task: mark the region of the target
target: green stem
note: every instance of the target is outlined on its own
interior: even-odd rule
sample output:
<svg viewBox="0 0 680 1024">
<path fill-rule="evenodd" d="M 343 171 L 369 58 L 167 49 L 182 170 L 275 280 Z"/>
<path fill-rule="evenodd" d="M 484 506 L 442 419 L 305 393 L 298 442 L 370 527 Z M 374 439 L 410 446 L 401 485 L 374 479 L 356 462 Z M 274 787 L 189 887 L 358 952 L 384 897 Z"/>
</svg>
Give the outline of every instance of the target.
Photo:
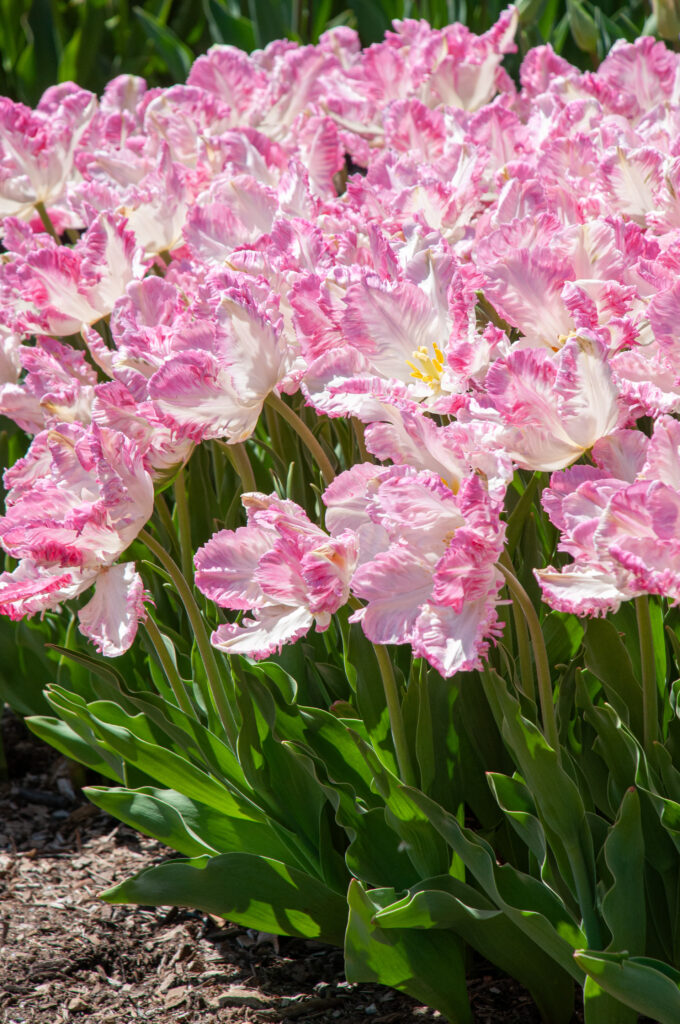
<svg viewBox="0 0 680 1024">
<path fill-rule="evenodd" d="M 205 669 L 213 702 L 232 748 L 235 752 L 238 730 L 232 709 L 225 694 L 222 681 L 212 647 L 210 643 L 201 614 L 187 581 L 174 561 L 161 545 L 145 530 L 141 530 L 138 536 L 156 556 L 171 577 L 187 613 Z"/>
<path fill-rule="evenodd" d="M 36 210 L 45 229 L 58 244 L 60 244 L 59 236 L 58 236 L 43 202 L 38 200 L 34 205 Z"/>
<path fill-rule="evenodd" d="M 649 608 L 649 599 L 647 595 L 642 595 L 635 598 L 635 605 L 640 647 L 642 674 L 643 708 L 643 746 L 647 756 L 651 756 L 653 752 L 653 744 L 658 738 L 658 698 L 651 618 Z"/>
<path fill-rule="evenodd" d="M 177 473 L 174 484 L 175 505 L 180 548 L 181 569 L 185 579 L 189 580 L 193 579 L 193 566 L 190 517 L 186 493 L 186 484 L 184 466 Z"/>
<path fill-rule="evenodd" d="M 292 428 L 298 435 L 313 456 L 320 470 L 325 483 L 328 487 L 335 477 L 333 468 L 322 447 L 312 432 L 297 414 L 274 392 L 270 392 L 266 400 L 267 404 L 279 414 Z"/>
<path fill-rule="evenodd" d="M 243 493 L 257 491 L 257 486 L 252 466 L 248 457 L 247 452 L 243 443 L 233 444 L 228 444 L 218 440 L 217 443 L 221 449 L 225 451 L 231 463 L 241 482 Z"/>
<path fill-rule="evenodd" d="M 157 493 L 155 496 L 155 507 L 160 521 L 168 535 L 174 548 L 177 549 L 178 545 L 176 532 L 169 509 L 163 494 Z"/>
<path fill-rule="evenodd" d="M 381 675 L 398 765 L 403 782 L 410 786 L 416 786 L 417 784 L 408 746 L 396 681 L 388 652 L 383 645 L 373 644 Z"/>
<path fill-rule="evenodd" d="M 372 458 L 367 449 L 365 443 L 365 437 L 364 424 L 359 420 L 353 417 L 351 421 L 354 434 L 356 439 L 357 445 L 362 462 L 373 462 Z"/>
<path fill-rule="evenodd" d="M 514 604 L 517 604 L 527 623 L 533 649 L 543 726 L 547 740 L 554 750 L 559 761 L 561 757 L 560 745 L 554 706 L 549 664 L 545 643 L 539 619 L 530 598 L 512 571 L 498 562 L 497 566 L 503 575 Z"/>
<path fill-rule="evenodd" d="M 513 619 L 520 666 L 521 689 L 526 696 L 535 701 L 536 696 L 529 633 L 525 616 L 517 601 L 513 600 L 512 605 Z M 503 551 L 500 561 L 506 569 L 514 575 L 513 566 L 507 551 Z"/>
<path fill-rule="evenodd" d="M 153 646 L 180 708 L 189 717 L 195 717 L 193 709 L 187 695 L 184 684 L 171 657 L 156 623 L 149 614 L 144 625 Z"/>
</svg>

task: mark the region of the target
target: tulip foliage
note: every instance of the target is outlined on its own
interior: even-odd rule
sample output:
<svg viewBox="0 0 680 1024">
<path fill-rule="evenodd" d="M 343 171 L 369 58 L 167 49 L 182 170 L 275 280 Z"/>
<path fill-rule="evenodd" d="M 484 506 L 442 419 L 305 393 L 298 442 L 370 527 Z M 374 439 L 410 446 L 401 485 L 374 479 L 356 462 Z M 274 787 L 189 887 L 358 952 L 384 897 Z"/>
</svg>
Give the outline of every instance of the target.
<svg viewBox="0 0 680 1024">
<path fill-rule="evenodd" d="M 588 1024 L 680 1020 L 680 221 L 680 56 L 650 38 L 616 45 L 597 72 L 579 72 L 545 45 L 526 54 L 517 87 L 502 66 L 514 46 L 517 12 L 510 7 L 485 35 L 405 19 L 367 50 L 349 28 L 331 29 L 313 47 L 278 41 L 251 55 L 220 45 L 194 62 L 185 85 L 148 89 L 140 78 L 117 77 L 99 99 L 70 83 L 48 89 L 35 110 L 0 100 L 0 402 L 6 507 L 1 522 L 2 693 L 39 735 L 108 780 L 87 790 L 91 801 L 182 854 L 107 891 L 109 901 L 196 907 L 250 927 L 344 946 L 348 979 L 384 982 L 436 1007 L 453 1023 L 471 1021 L 464 974 L 475 951 L 527 985 L 547 1023 L 568 1024 L 580 984 Z"/>
</svg>

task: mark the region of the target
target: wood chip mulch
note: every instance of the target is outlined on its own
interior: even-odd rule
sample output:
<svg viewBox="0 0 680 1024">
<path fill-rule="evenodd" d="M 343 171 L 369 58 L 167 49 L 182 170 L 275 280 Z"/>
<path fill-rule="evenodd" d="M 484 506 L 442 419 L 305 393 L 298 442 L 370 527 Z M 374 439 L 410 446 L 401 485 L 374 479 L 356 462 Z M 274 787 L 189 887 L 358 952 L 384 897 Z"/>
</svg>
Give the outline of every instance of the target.
<svg viewBox="0 0 680 1024">
<path fill-rule="evenodd" d="M 161 1024 L 232 1024 L 244 1022 L 282 1024 L 419 1024 L 444 1018 L 437 1013 L 390 989 L 375 985 L 354 985 L 344 981 L 342 952 L 316 943 L 263 935 L 187 909 L 110 906 L 97 899 L 99 891 L 172 854 L 167 848 L 127 828 L 83 800 L 78 769 L 29 734 L 21 721 L 6 710 L 2 721 L 10 778 L 0 785 L 0 1024 L 131 1024 L 140 1020 Z M 540 1018 L 527 992 L 485 963 L 474 964 L 468 985 L 476 1024 L 539 1024 Z"/>
</svg>

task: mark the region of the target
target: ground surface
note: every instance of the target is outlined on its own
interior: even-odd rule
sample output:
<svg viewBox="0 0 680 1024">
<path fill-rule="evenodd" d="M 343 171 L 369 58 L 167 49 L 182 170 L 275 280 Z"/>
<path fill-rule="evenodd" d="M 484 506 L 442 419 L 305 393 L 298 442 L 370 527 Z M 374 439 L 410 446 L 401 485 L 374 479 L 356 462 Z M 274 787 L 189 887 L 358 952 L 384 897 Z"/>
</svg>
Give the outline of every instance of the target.
<svg viewBox="0 0 680 1024">
<path fill-rule="evenodd" d="M 96 899 L 99 891 L 169 854 L 167 849 L 127 828 L 85 802 L 72 783 L 65 760 L 27 734 L 23 724 L 6 712 L 3 725 L 11 779 L 0 787 L 0 1024 L 131 1024 L 140 1020 L 161 1024 L 234 1024 L 238 1022 L 316 1024 L 424 1024 L 442 1017 L 385 987 L 349 984 L 343 979 L 341 951 L 310 942 L 264 936 L 199 913 L 175 908 L 151 909 L 107 905 Z M 540 1018 L 527 993 L 482 963 L 473 969 L 469 985 L 476 1024 L 538 1024 Z"/>
</svg>

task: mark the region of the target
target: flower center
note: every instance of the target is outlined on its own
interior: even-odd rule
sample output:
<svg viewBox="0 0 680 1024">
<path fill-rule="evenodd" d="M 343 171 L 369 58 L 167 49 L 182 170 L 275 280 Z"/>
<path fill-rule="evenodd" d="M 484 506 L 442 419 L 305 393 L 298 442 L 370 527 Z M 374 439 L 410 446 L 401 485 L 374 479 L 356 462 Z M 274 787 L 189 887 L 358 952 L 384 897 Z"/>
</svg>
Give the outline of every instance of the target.
<svg viewBox="0 0 680 1024">
<path fill-rule="evenodd" d="M 432 342 L 433 355 L 427 346 L 421 346 L 412 352 L 412 361 L 407 360 L 407 364 L 411 369 L 410 377 L 425 383 L 434 391 L 439 391 L 441 377 L 444 367 L 444 355 L 437 343 Z"/>
</svg>

